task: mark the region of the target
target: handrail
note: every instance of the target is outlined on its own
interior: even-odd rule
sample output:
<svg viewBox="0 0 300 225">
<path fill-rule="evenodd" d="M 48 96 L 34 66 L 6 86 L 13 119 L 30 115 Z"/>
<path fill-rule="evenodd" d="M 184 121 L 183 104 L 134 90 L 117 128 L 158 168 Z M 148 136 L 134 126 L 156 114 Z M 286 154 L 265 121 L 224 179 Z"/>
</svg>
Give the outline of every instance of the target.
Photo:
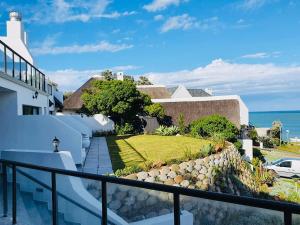
<svg viewBox="0 0 300 225">
<path fill-rule="evenodd" d="M 63 194 L 58 191 L 57 192 L 58 196 L 59 196 L 75 205 L 83 210 L 88 212 L 96 217 L 101 219 L 101 216 L 92 211 L 86 207 L 77 202 L 76 202 L 70 198 Z M 16 169 L 18 173 L 19 173 L 36 183 L 41 186 L 50 191 L 52 191 L 52 188 L 49 186 L 38 180 L 30 175 L 19 169 Z"/>
<path fill-rule="evenodd" d="M 21 70 L 21 60 L 25 62 L 26 64 L 26 82 L 23 83 L 25 83 L 41 91 L 46 92 L 46 77 L 44 73 L 42 72 L 36 67 L 30 63 L 23 57 L 9 46 L 4 42 L 1 40 L 0 39 L 0 44 L 3 45 L 4 49 L 4 55 L 5 59 L 4 63 L 6 64 L 7 63 L 6 54 L 6 49 L 8 49 L 14 54 L 12 55 L 17 55 L 19 58 L 20 68 L 20 80 L 22 80 L 21 75 L 22 71 Z M 43 82 L 42 84 L 40 83 L 40 87 L 35 87 L 31 82 L 31 85 L 30 85 L 27 83 L 28 79 L 27 75 L 27 65 L 32 66 L 30 67 L 38 72 L 38 74 L 41 74 L 43 78 L 41 81 L 39 77 L 40 82 Z M 3 72 L 6 72 L 7 65 L 4 65 L 5 71 Z M 13 60 L 13 65 L 16 63 Z M 33 74 L 33 72 L 31 72 L 31 77 Z M 15 68 L 13 67 L 13 71 Z M 14 57 L 12 58 L 14 59 Z M 31 81 L 32 83 L 32 80 Z"/>
<path fill-rule="evenodd" d="M 48 167 L 42 166 L 19 162 L 8 160 L 0 159 L 0 163 L 1 162 L 7 165 L 13 165 L 15 166 L 44 171 L 58 174 L 83 178 L 95 180 L 107 183 L 111 183 L 141 188 L 148 189 L 187 196 L 200 198 L 242 205 L 249 206 L 257 208 L 261 208 L 278 211 L 299 214 L 300 212 L 300 205 L 292 203 L 283 202 L 271 200 L 261 199 L 250 197 L 240 196 L 236 196 L 228 194 L 205 191 L 172 186 L 155 183 L 145 182 L 114 177 L 81 172 Z"/>
</svg>

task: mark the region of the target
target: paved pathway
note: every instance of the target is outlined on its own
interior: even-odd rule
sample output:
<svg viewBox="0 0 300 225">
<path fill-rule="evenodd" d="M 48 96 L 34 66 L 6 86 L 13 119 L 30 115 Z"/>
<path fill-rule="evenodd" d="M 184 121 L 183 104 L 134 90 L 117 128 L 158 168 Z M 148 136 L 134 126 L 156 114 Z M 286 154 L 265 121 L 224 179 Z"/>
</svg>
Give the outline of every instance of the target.
<svg viewBox="0 0 300 225">
<path fill-rule="evenodd" d="M 84 165 L 83 170 L 85 172 L 97 174 L 102 174 L 113 173 L 111 161 L 107 145 L 106 138 L 104 137 L 93 137 L 91 141 L 91 143 L 89 151 L 88 150 L 86 161 Z"/>
</svg>

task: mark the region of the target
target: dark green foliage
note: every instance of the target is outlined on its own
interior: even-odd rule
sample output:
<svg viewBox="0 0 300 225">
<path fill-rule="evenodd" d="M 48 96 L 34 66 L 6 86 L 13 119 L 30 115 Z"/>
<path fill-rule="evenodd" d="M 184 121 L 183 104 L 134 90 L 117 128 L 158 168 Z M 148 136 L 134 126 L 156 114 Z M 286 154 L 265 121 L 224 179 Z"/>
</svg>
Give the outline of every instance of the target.
<svg viewBox="0 0 300 225">
<path fill-rule="evenodd" d="M 276 138 L 280 139 L 281 133 L 282 123 L 279 121 L 274 121 L 272 124 L 271 132 L 271 136 L 272 138 Z"/>
<path fill-rule="evenodd" d="M 255 143 L 257 141 L 258 137 L 257 131 L 254 129 L 256 128 L 252 129 L 249 131 L 249 136 Z"/>
<path fill-rule="evenodd" d="M 133 125 L 129 123 L 125 123 L 124 125 L 120 125 L 116 124 L 115 129 L 115 130 L 118 136 L 119 135 L 133 134 L 135 133 L 135 129 Z"/>
<path fill-rule="evenodd" d="M 145 106 L 145 111 L 147 115 L 152 117 L 156 117 L 160 119 L 163 119 L 165 117 L 165 113 L 164 109 L 161 104 L 157 103 L 152 104 L 147 106 Z"/>
<path fill-rule="evenodd" d="M 191 123 L 190 129 L 193 136 L 198 136 L 206 138 L 211 137 L 212 137 L 217 133 L 222 134 L 225 139 L 229 141 L 235 141 L 237 136 L 239 132 L 236 126 L 226 118 L 222 116 L 218 115 L 211 115 L 199 119 Z"/>
<path fill-rule="evenodd" d="M 260 142 L 262 142 L 264 147 L 267 148 L 273 148 L 274 147 L 274 143 L 273 145 L 271 138 L 267 137 L 260 137 L 258 138 Z"/>
<path fill-rule="evenodd" d="M 181 113 L 180 112 L 178 119 L 178 124 L 179 132 L 182 136 L 183 135 L 186 133 L 186 129 L 184 115 Z"/>
<path fill-rule="evenodd" d="M 129 175 L 135 173 L 141 172 L 143 169 L 141 167 L 134 165 L 135 166 L 126 167 L 123 169 L 118 169 L 115 173 L 116 176 L 119 177 Z"/>
<path fill-rule="evenodd" d="M 152 85 L 152 84 L 147 77 L 143 76 L 140 76 L 138 81 L 136 82 L 138 86 L 139 85 Z"/>
<path fill-rule="evenodd" d="M 112 71 L 108 70 L 106 70 L 101 73 L 101 74 L 104 78 L 107 82 L 108 81 L 113 80 L 113 76 Z"/>
<path fill-rule="evenodd" d="M 253 158 L 257 158 L 264 163 L 265 161 L 266 163 L 266 161 L 263 155 L 259 149 L 257 148 L 253 148 Z"/>
<path fill-rule="evenodd" d="M 245 151 L 246 150 L 242 149 L 242 145 L 241 141 L 238 140 L 234 142 L 234 145 L 239 152 L 242 157 L 245 153 Z"/>
<path fill-rule="evenodd" d="M 144 111 L 144 107 L 151 104 L 151 100 L 149 96 L 146 95 L 139 92 L 133 82 L 128 80 L 124 81 L 115 80 L 105 81 L 100 80 L 96 80 L 92 82 L 92 87 L 88 89 L 83 93 L 82 98 L 86 112 L 91 115 L 99 113 L 109 116 L 118 124 L 124 124 L 124 122 L 130 122 L 136 119 L 137 114 L 142 114 Z"/>
</svg>

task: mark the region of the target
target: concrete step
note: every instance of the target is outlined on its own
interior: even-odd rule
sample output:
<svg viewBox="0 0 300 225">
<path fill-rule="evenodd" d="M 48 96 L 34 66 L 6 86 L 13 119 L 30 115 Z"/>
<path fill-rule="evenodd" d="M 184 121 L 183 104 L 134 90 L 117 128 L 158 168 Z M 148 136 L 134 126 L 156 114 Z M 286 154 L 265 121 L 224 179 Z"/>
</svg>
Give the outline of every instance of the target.
<svg viewBox="0 0 300 225">
<path fill-rule="evenodd" d="M 48 210 L 47 203 L 33 200 L 33 196 L 32 193 L 25 192 L 21 192 L 19 187 L 17 187 L 17 225 L 47 225 L 52 224 L 52 216 L 51 211 Z M 8 217 L 4 218 L 2 217 L 3 213 L 2 200 L 3 193 L 0 189 L 0 214 L 1 212 L 0 219 L 0 225 L 12 225 L 12 186 L 10 182 L 8 185 Z M 63 214 L 59 213 L 58 218 L 59 225 L 79 225 L 79 224 L 68 222 L 64 220 Z M 0 180 L 0 184 L 2 185 L 2 180 Z"/>
</svg>

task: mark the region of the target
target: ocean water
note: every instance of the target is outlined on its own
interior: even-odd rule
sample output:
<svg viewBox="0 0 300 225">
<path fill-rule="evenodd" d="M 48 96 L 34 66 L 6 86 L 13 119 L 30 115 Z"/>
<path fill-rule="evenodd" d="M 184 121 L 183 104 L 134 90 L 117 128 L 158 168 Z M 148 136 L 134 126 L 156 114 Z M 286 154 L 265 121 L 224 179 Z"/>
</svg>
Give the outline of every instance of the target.
<svg viewBox="0 0 300 225">
<path fill-rule="evenodd" d="M 278 120 L 282 122 L 283 126 L 283 139 L 287 140 L 287 134 L 286 130 L 289 130 L 289 134 L 288 136 L 289 138 L 294 137 L 299 137 L 300 139 L 300 111 L 273 111 L 271 112 L 250 112 L 250 123 L 256 127 L 271 127 L 273 121 Z"/>
</svg>

